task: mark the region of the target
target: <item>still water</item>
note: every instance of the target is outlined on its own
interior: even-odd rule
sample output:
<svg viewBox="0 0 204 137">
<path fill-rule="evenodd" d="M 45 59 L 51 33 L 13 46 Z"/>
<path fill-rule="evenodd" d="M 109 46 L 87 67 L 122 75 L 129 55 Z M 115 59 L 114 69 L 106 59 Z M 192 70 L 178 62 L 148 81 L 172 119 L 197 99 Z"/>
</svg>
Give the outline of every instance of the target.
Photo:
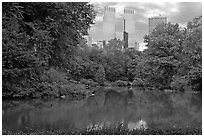
<svg viewBox="0 0 204 137">
<path fill-rule="evenodd" d="M 104 93 L 99 94 L 82 100 L 75 101 L 65 98 L 66 99 L 43 100 L 4 100 L 2 106 L 2 127 L 4 130 L 15 131 L 23 131 L 28 128 L 37 130 L 39 129 L 43 131 L 50 130 L 71 129 L 71 128 L 87 130 L 94 125 L 97 129 L 105 127 L 110 128 L 115 127 L 122 124 L 123 127 L 131 130 L 140 128 L 149 129 L 183 128 L 190 127 L 197 128 L 201 128 L 202 124 L 202 100 L 200 95 L 189 93 L 166 93 L 159 91 L 144 91 L 136 89 L 132 89 L 134 98 L 127 97 L 126 95 L 120 94 L 128 89 L 118 88 L 114 89 L 116 92 L 108 96 Z"/>
</svg>

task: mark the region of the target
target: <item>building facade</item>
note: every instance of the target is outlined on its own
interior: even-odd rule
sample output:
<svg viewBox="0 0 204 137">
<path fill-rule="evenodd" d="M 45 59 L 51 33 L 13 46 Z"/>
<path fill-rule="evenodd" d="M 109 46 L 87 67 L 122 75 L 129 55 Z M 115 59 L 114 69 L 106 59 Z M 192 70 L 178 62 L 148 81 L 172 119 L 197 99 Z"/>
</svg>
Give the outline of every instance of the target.
<svg viewBox="0 0 204 137">
<path fill-rule="evenodd" d="M 134 10 L 130 9 L 124 9 L 124 18 L 125 22 L 124 29 L 125 29 L 124 31 L 128 33 L 128 47 L 135 47 L 136 38 L 136 34 L 135 21 L 135 17 L 134 19 L 135 14 Z"/>
<path fill-rule="evenodd" d="M 114 39 L 116 36 L 116 28 L 115 21 L 116 23 L 115 19 L 116 21 L 115 13 L 115 11 L 116 13 L 115 8 L 109 7 L 104 7 L 104 11 L 103 24 L 103 40 L 108 41 L 111 39 Z"/>
<path fill-rule="evenodd" d="M 148 18 L 149 30 L 149 35 L 155 28 L 156 27 L 161 24 L 164 23 L 166 24 L 167 22 L 167 17 L 159 16 L 154 17 Z"/>
<path fill-rule="evenodd" d="M 116 38 L 122 41 L 123 39 L 123 32 L 116 32 Z"/>
</svg>

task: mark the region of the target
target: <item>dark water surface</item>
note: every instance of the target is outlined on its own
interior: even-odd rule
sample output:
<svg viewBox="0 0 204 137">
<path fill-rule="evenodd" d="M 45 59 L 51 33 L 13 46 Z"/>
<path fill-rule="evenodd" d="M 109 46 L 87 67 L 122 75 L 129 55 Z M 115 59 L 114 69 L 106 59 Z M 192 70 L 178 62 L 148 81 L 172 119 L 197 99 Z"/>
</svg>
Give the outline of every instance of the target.
<svg viewBox="0 0 204 137">
<path fill-rule="evenodd" d="M 118 88 L 116 93 L 107 96 L 103 93 L 88 98 L 83 100 L 75 101 L 68 99 L 40 100 L 3 100 L 2 109 L 2 126 L 3 130 L 16 131 L 25 131 L 26 129 L 43 130 L 43 131 L 50 130 L 69 129 L 73 128 L 78 129 L 87 129 L 94 125 L 98 128 L 106 127 L 107 128 L 115 127 L 122 124 L 124 128 L 128 128 L 130 130 L 139 128 L 143 125 L 142 127 L 150 129 L 158 128 L 156 129 L 181 128 L 201 128 L 202 124 L 202 100 L 200 95 L 189 93 L 181 94 L 183 93 L 166 93 L 159 91 L 144 91 L 136 89 L 132 89 L 135 98 L 130 98 L 122 94 L 116 94 L 128 89 Z"/>
</svg>

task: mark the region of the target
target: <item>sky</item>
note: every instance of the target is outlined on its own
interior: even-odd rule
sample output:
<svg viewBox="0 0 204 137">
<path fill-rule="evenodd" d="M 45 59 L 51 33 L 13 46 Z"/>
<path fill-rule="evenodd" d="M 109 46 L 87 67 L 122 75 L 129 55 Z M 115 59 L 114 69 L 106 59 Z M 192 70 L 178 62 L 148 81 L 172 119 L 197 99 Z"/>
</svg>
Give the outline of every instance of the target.
<svg viewBox="0 0 204 137">
<path fill-rule="evenodd" d="M 159 2 L 108 2 L 92 2 L 97 13 L 95 20 L 95 24 L 93 25 L 89 31 L 89 35 L 93 38 L 93 41 L 97 41 L 102 39 L 103 33 L 102 28 L 103 30 L 103 14 L 104 6 L 115 7 L 116 11 L 116 32 L 122 32 L 122 25 L 123 27 L 122 17 L 124 8 L 127 8 L 135 10 L 135 19 L 136 37 L 136 41 L 140 43 L 143 43 L 143 38 L 145 34 L 148 34 L 148 18 L 151 17 L 160 15 L 168 17 L 167 18 L 167 22 L 175 23 L 179 23 L 180 27 L 185 27 L 189 21 L 193 20 L 193 18 L 202 15 L 202 2 L 163 2 L 165 3 Z"/>
</svg>

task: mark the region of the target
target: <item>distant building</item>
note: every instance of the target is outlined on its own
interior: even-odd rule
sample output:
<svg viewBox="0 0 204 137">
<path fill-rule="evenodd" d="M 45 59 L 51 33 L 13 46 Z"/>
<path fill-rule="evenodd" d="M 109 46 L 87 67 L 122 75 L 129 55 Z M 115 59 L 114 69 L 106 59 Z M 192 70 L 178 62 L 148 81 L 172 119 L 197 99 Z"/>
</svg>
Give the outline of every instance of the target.
<svg viewBox="0 0 204 137">
<path fill-rule="evenodd" d="M 139 51 L 139 47 L 140 47 L 138 42 L 135 42 L 135 46 L 128 47 L 128 49 L 136 50 Z"/>
<path fill-rule="evenodd" d="M 103 49 L 105 47 L 106 43 L 106 41 L 105 40 L 101 41 L 103 42 Z"/>
<path fill-rule="evenodd" d="M 111 39 L 114 39 L 116 36 L 115 17 L 116 19 L 115 14 L 115 8 L 109 7 L 104 7 L 104 11 L 103 24 L 103 40 L 107 41 Z"/>
<path fill-rule="evenodd" d="M 123 48 L 128 48 L 128 44 L 129 46 L 128 41 L 128 33 L 124 31 L 123 34 L 123 38 L 124 44 Z"/>
<path fill-rule="evenodd" d="M 122 40 L 123 40 L 123 32 L 116 32 L 116 38 Z"/>
<path fill-rule="evenodd" d="M 134 10 L 128 9 L 124 9 L 124 16 L 125 24 L 124 22 L 125 26 L 124 25 L 125 32 L 129 33 L 128 34 L 128 47 L 135 47 L 136 37 L 136 31 L 135 24 L 135 20 L 134 16 L 135 16 Z"/>
<path fill-rule="evenodd" d="M 97 41 L 97 45 L 99 48 L 103 48 L 104 46 L 104 41 Z"/>
<path fill-rule="evenodd" d="M 139 43 L 137 42 L 135 42 L 135 50 L 138 50 L 139 52 Z"/>
<path fill-rule="evenodd" d="M 88 46 L 92 46 L 92 37 L 91 39 L 90 35 L 86 35 L 82 37 L 85 38 Z"/>
<path fill-rule="evenodd" d="M 163 23 L 165 23 L 166 25 L 167 21 L 167 17 L 161 16 L 162 15 L 159 16 L 148 18 L 149 29 L 149 33 L 151 33 L 154 29 L 154 28 Z"/>
</svg>

